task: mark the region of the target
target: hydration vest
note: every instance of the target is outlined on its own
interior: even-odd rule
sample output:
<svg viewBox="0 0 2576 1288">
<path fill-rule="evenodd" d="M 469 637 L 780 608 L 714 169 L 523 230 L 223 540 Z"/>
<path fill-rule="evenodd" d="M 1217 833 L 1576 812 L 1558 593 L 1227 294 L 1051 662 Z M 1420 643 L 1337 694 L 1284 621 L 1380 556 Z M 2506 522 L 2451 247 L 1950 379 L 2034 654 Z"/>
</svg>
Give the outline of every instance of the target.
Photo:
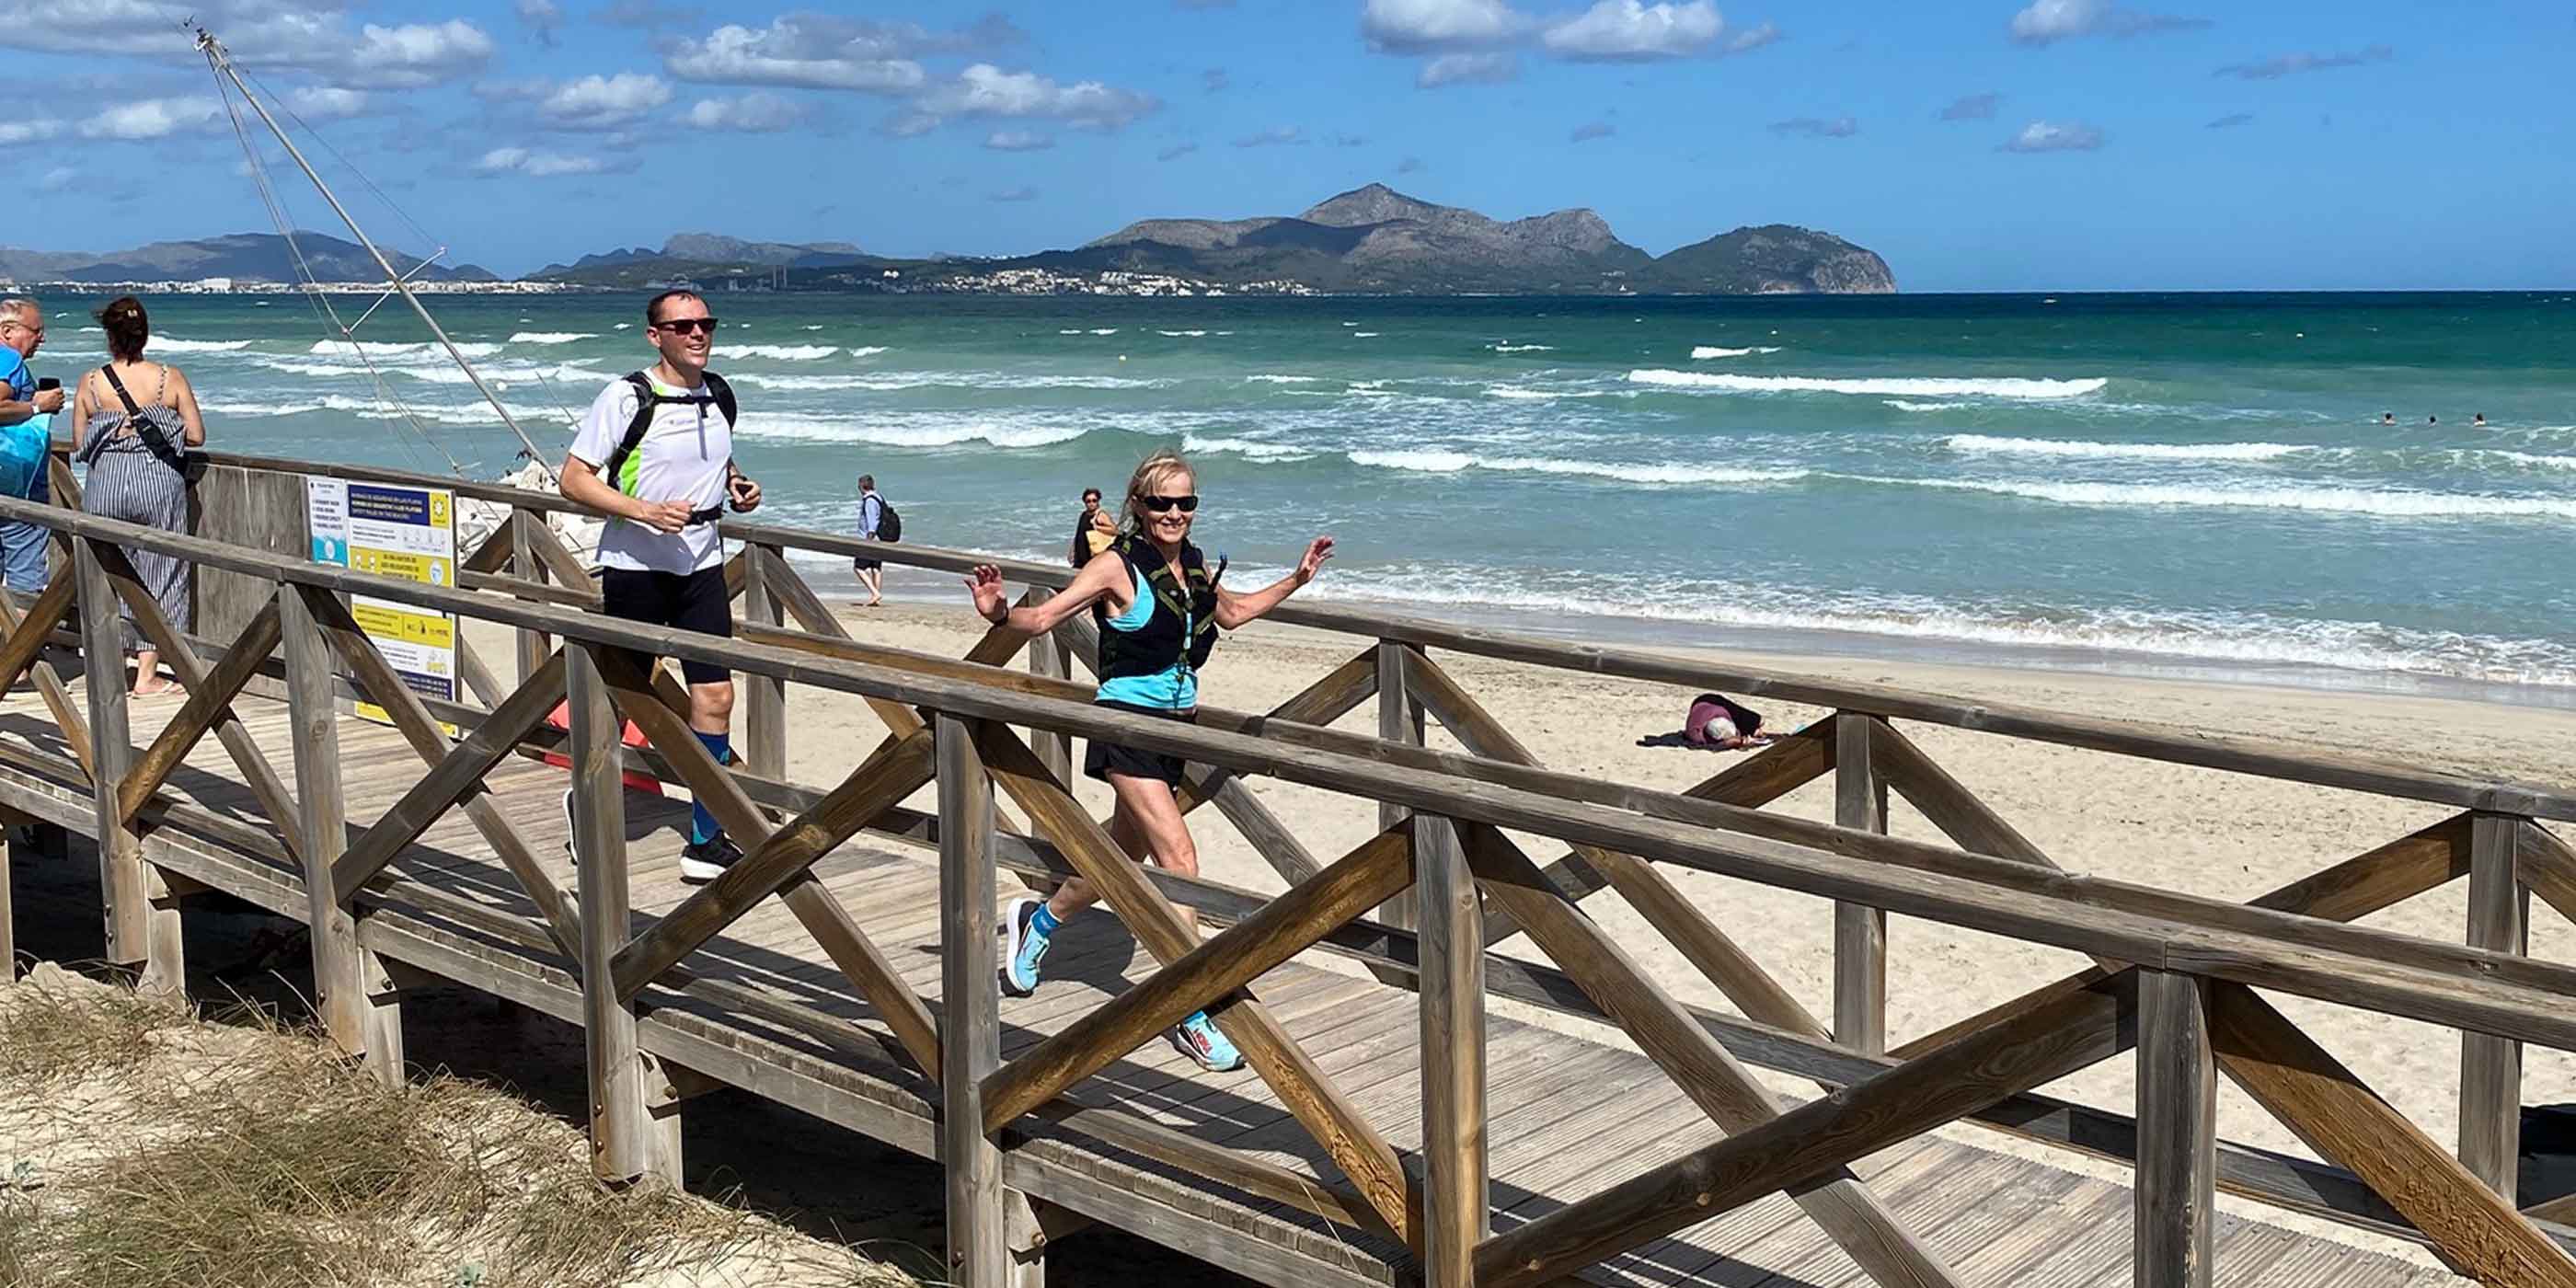
<svg viewBox="0 0 2576 1288">
<path fill-rule="evenodd" d="M 712 404 L 723 414 L 729 433 L 738 421 L 738 401 L 729 384 L 713 371 L 702 372 L 709 394 L 663 394 L 646 372 L 636 371 L 622 378 L 637 390 L 638 406 L 621 440 L 599 471 L 599 476 L 618 492 L 636 496 L 641 460 L 636 452 L 654 424 L 659 406 L 673 404 L 702 407 Z"/>
<path fill-rule="evenodd" d="M 1155 607 L 1144 625 L 1130 632 L 1107 628 L 1112 615 L 1105 601 L 1092 606 L 1100 625 L 1099 679 L 1158 674 L 1184 661 L 1193 672 L 1206 663 L 1216 641 L 1217 582 L 1207 569 L 1200 549 L 1184 542 L 1178 574 L 1151 541 L 1133 534 L 1121 536 L 1109 549 L 1124 558 L 1132 569 L 1142 572 Z"/>
</svg>

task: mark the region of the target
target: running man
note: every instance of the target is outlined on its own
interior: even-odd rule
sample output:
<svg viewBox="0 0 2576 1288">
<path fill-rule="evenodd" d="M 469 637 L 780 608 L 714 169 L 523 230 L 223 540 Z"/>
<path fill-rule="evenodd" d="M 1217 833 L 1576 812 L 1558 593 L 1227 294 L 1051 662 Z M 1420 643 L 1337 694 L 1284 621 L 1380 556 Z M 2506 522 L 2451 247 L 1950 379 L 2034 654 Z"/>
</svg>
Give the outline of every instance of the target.
<svg viewBox="0 0 2576 1288">
<path fill-rule="evenodd" d="M 1038 605 L 1010 608 L 997 567 L 979 565 L 968 582 L 977 610 L 989 622 L 1032 635 L 1044 634 L 1074 613 L 1090 607 L 1101 626 L 1098 706 L 1188 723 L 1196 720 L 1198 668 L 1205 665 L 1219 629 L 1234 630 L 1267 614 L 1317 575 L 1334 550 L 1331 537 L 1315 537 L 1289 575 L 1258 591 L 1242 595 L 1222 588 L 1223 559 L 1211 570 L 1189 538 L 1199 501 L 1191 466 L 1168 449 L 1145 458 L 1127 484 L 1124 533 L 1109 549 L 1090 559 L 1065 590 Z M 1185 771 L 1181 758 L 1091 741 L 1084 773 L 1109 784 L 1116 797 L 1108 832 L 1128 855 L 1186 876 L 1198 873 L 1194 842 L 1174 796 Z M 1052 935 L 1063 922 L 1100 899 L 1092 884 L 1076 876 L 1047 898 L 1021 897 L 1005 910 L 1000 988 L 1019 998 L 1034 992 Z M 1242 1056 L 1201 1010 L 1166 1032 L 1167 1040 L 1201 1068 L 1218 1073 L 1241 1068 Z M 1195 912 L 1182 908 L 1193 942 L 1198 938 Z"/>
<path fill-rule="evenodd" d="M 744 513 L 759 506 L 762 489 L 731 460 L 736 401 L 728 384 L 706 368 L 717 320 L 697 293 L 675 290 L 656 295 L 645 307 L 646 338 L 660 356 L 656 365 L 609 383 L 585 413 L 559 475 L 564 498 L 609 516 L 598 545 L 604 611 L 614 617 L 730 638 L 732 631 L 718 522 L 727 506 Z M 683 660 L 693 732 L 719 764 L 727 762 L 734 687 L 726 667 Z M 743 854 L 701 802 L 693 810 L 690 838 L 680 860 L 681 877 L 692 884 L 712 881 Z"/>
</svg>

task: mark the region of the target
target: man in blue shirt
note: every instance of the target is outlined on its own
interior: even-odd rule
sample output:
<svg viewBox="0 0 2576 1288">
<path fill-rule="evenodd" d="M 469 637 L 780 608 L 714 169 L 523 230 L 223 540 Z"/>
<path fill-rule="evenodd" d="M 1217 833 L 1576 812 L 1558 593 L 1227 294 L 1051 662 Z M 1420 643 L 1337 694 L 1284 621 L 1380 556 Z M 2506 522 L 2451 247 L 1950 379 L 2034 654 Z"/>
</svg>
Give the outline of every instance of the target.
<svg viewBox="0 0 2576 1288">
<path fill-rule="evenodd" d="M 45 337 L 44 314 L 35 300 L 17 297 L 0 301 L 0 388 L 0 480 L 0 494 L 47 504 L 50 499 L 47 461 L 53 416 L 64 404 L 61 388 L 39 390 L 26 362 L 37 353 Z M 0 578 L 9 590 L 40 593 L 47 579 L 48 530 L 31 523 L 0 520 Z"/>
</svg>

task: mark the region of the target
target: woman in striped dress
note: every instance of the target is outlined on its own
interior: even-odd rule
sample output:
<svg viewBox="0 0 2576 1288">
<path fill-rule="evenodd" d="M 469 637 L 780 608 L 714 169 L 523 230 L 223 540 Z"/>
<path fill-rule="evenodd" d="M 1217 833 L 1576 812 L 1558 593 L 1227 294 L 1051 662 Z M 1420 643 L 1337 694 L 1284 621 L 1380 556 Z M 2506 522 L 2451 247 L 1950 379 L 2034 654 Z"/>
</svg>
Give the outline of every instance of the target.
<svg viewBox="0 0 2576 1288">
<path fill-rule="evenodd" d="M 95 515 L 183 533 L 186 526 L 187 485 L 183 464 L 183 450 L 203 445 L 205 434 L 197 401 L 185 375 L 174 367 L 145 360 L 143 353 L 150 336 L 147 314 L 138 300 L 128 295 L 110 303 L 98 316 L 112 360 L 83 378 L 74 403 L 72 425 L 74 456 L 89 465 L 82 508 Z M 175 557 L 137 550 L 126 551 L 142 584 L 176 630 L 184 634 L 193 627 L 185 564 Z M 158 650 L 135 629 L 131 607 L 123 608 L 125 645 L 137 658 L 132 695 L 146 697 L 180 693 L 180 685 L 160 678 Z"/>
</svg>

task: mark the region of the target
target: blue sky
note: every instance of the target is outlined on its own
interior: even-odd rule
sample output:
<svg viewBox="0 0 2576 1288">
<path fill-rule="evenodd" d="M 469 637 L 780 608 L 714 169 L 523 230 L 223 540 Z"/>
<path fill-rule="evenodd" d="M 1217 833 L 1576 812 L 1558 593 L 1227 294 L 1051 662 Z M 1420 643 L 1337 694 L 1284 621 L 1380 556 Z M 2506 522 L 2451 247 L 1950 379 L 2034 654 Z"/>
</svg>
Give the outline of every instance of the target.
<svg viewBox="0 0 2576 1288">
<path fill-rule="evenodd" d="M 323 157 L 373 232 L 507 272 L 690 230 L 787 241 L 848 240 L 878 253 L 1014 253 L 1075 244 L 1144 216 L 1285 214 L 1369 180 L 1502 217 L 1590 205 L 1627 240 L 1656 253 L 1747 223 L 1792 222 L 1837 232 L 1884 254 L 1908 290 L 2513 288 L 2575 285 L 2576 115 L 2565 106 L 2576 14 L 2560 5 L 2054 0 L 1960 3 L 1581 0 L 1185 0 L 961 6 L 886 3 L 794 8 L 649 0 L 472 0 L 341 5 L 329 0 L 18 0 L 0 31 L 18 93 L 0 124 L 0 162 L 21 181 L 1 243 L 88 250 L 270 226 L 206 72 L 175 20 L 194 13 L 387 198 Z M 329 218 L 299 183 L 285 191 L 300 225 Z"/>
</svg>

